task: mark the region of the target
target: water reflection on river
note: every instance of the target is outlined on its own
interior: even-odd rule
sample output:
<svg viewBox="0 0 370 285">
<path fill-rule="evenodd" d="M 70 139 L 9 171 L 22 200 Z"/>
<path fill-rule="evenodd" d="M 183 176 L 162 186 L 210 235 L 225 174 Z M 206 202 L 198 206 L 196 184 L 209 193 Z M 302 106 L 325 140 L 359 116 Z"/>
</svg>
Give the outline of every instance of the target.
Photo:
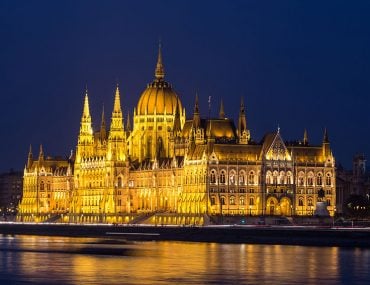
<svg viewBox="0 0 370 285">
<path fill-rule="evenodd" d="M 370 249 L 346 249 L 334 247 L 313 247 L 270 245 L 225 244 L 173 242 L 146 242 L 128 243 L 113 240 L 26 236 L 0 236 L 0 284 L 17 284 L 21 283 L 34 284 L 174 284 L 287 284 L 370 284 L 370 277 L 368 273 L 370 266 Z"/>
</svg>

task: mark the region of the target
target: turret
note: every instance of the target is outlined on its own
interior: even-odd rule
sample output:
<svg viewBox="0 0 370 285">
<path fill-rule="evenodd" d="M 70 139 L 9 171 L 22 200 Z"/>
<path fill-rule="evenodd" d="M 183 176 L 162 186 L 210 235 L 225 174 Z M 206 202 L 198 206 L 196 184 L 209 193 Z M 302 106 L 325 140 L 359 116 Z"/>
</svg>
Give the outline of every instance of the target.
<svg viewBox="0 0 370 285">
<path fill-rule="evenodd" d="M 124 131 L 123 117 L 121 108 L 120 97 L 119 87 L 117 83 L 117 85 L 115 93 L 114 105 L 113 109 L 111 122 L 110 129 L 109 138 L 113 138 L 117 137 L 121 138 L 121 136 Z"/>
<path fill-rule="evenodd" d="M 80 162 L 83 157 L 86 157 L 92 154 L 93 150 L 94 141 L 92 125 L 92 121 L 90 113 L 89 105 L 88 92 L 87 88 L 86 88 L 82 115 L 80 125 L 80 130 L 78 138 L 78 142 L 76 156 L 76 162 Z"/>
<path fill-rule="evenodd" d="M 111 122 L 108 141 L 108 159 L 125 160 L 126 152 L 126 145 L 125 141 L 126 137 L 124 130 L 123 116 L 122 113 L 120 100 L 120 96 L 119 87 L 117 83 L 115 95 L 114 104 L 112 114 Z"/>
<path fill-rule="evenodd" d="M 323 141 L 322 145 L 323 155 L 325 157 L 331 154 L 330 145 L 328 135 L 327 129 L 325 127 L 324 132 Z"/>
<path fill-rule="evenodd" d="M 81 119 L 79 137 L 79 144 L 87 143 L 91 143 L 93 140 L 93 136 L 92 121 L 90 113 L 89 105 L 88 92 L 86 88 L 84 102 L 83 111 Z"/>
<path fill-rule="evenodd" d="M 243 97 L 241 99 L 239 115 L 238 124 L 238 129 L 239 143 L 242 144 L 248 144 L 248 142 L 250 139 L 250 133 L 248 129 L 247 128 L 247 124 L 246 115 Z"/>
</svg>

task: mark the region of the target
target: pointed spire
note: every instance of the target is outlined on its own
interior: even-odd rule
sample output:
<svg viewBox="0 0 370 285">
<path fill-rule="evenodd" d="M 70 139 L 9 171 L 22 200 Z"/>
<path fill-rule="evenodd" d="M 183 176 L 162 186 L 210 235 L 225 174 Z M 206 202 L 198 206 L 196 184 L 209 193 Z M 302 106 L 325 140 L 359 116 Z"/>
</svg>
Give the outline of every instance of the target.
<svg viewBox="0 0 370 285">
<path fill-rule="evenodd" d="M 102 129 L 104 126 L 104 129 L 106 125 L 105 120 L 105 112 L 104 105 L 103 103 L 102 109 L 101 124 Z"/>
<path fill-rule="evenodd" d="M 158 58 L 156 67 L 155 72 L 155 76 L 157 80 L 162 80 L 164 78 L 165 72 L 164 74 L 164 69 L 162 59 L 161 42 L 159 42 L 158 54 Z"/>
<path fill-rule="evenodd" d="M 31 158 L 33 157 L 32 150 L 32 145 L 30 144 L 29 150 L 28 157 Z"/>
<path fill-rule="evenodd" d="M 43 161 L 44 159 L 44 155 L 43 148 L 42 144 L 40 144 L 39 157 L 39 161 Z"/>
<path fill-rule="evenodd" d="M 323 156 L 326 157 L 331 154 L 330 144 L 329 142 L 327 129 L 325 127 L 324 132 L 324 134 L 322 147 L 323 151 Z"/>
<path fill-rule="evenodd" d="M 84 102 L 83 113 L 82 117 L 85 118 L 91 117 L 90 116 L 89 103 L 88 94 L 88 90 L 86 86 L 85 93 L 85 97 Z"/>
<path fill-rule="evenodd" d="M 27 165 L 27 169 L 30 169 L 32 165 L 33 160 L 32 147 L 30 143 L 29 153 L 28 154 Z"/>
<path fill-rule="evenodd" d="M 197 129 L 198 128 L 200 127 L 200 119 L 199 108 L 198 99 L 198 95 L 196 92 L 195 102 L 193 118 L 193 128 Z"/>
<path fill-rule="evenodd" d="M 247 128 L 246 123 L 246 116 L 245 112 L 244 101 L 243 97 L 241 97 L 240 107 L 239 116 L 239 137 L 243 131 Z"/>
<path fill-rule="evenodd" d="M 241 96 L 240 106 L 239 117 L 238 126 L 238 130 L 239 142 L 243 144 L 247 144 L 250 138 L 250 133 L 248 129 L 247 128 L 247 122 L 245 108 L 244 102 L 244 98 L 242 97 Z"/>
<path fill-rule="evenodd" d="M 120 139 L 118 140 L 123 140 L 125 139 L 124 128 L 123 116 L 121 108 L 120 97 L 119 87 L 117 83 L 115 94 L 114 104 L 111 119 L 111 121 L 109 133 L 109 140 L 113 139 L 115 140 Z"/>
<path fill-rule="evenodd" d="M 303 145 L 308 145 L 308 134 L 306 128 L 304 131 L 303 141 Z"/>
<path fill-rule="evenodd" d="M 194 114 L 197 113 L 199 114 L 199 106 L 198 99 L 198 95 L 196 92 L 195 103 L 194 110 Z"/>
<path fill-rule="evenodd" d="M 240 109 L 241 110 L 239 111 L 244 113 L 245 111 L 244 106 L 245 108 L 244 103 L 244 99 L 245 98 L 241 97 Z"/>
<path fill-rule="evenodd" d="M 114 104 L 113 113 L 122 113 L 121 108 L 120 99 L 119 84 L 117 83 L 115 95 Z"/>
<path fill-rule="evenodd" d="M 325 128 L 324 131 L 323 143 L 329 143 L 328 135 L 327 128 Z"/>
<path fill-rule="evenodd" d="M 175 117 L 174 121 L 174 125 L 173 130 L 175 134 L 176 134 L 181 131 L 181 125 L 180 116 L 179 103 L 177 99 L 176 106 Z"/>
<path fill-rule="evenodd" d="M 220 119 L 225 119 L 225 115 L 224 108 L 223 100 L 221 99 L 220 107 L 219 116 Z"/>
<path fill-rule="evenodd" d="M 106 138 L 106 129 L 105 114 L 104 105 L 103 103 L 102 112 L 101 121 L 101 125 L 100 132 L 101 140 L 105 140 Z"/>
<path fill-rule="evenodd" d="M 87 86 L 85 90 L 85 95 L 83 109 L 81 121 L 80 131 L 80 138 L 82 138 L 81 136 L 85 136 L 86 135 L 91 136 L 93 133 L 89 105 L 88 93 Z M 83 142 L 85 139 L 84 137 Z"/>
<path fill-rule="evenodd" d="M 131 125 L 130 116 L 130 112 L 128 112 L 127 117 L 126 131 L 127 130 L 129 133 L 131 130 Z"/>
</svg>

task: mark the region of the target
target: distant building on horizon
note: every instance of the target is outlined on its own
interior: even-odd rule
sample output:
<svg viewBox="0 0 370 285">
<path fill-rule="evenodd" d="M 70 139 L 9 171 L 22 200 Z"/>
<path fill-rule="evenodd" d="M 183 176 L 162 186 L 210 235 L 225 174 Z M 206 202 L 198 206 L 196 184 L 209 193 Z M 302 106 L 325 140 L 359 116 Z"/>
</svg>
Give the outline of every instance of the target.
<svg viewBox="0 0 370 285">
<path fill-rule="evenodd" d="M 364 154 L 356 154 L 353 158 L 353 163 L 352 170 L 346 170 L 341 166 L 337 167 L 337 185 L 336 187 L 338 211 L 339 214 L 343 214 L 345 211 L 345 204 L 351 196 L 356 195 L 361 196 L 370 201 L 370 172 L 366 171 L 366 160 Z"/>
<path fill-rule="evenodd" d="M 336 199 L 335 159 L 332 152 L 326 129 L 321 144 L 311 146 L 306 130 L 301 141 L 286 144 L 279 129 L 265 135 L 260 142 L 253 141 L 248 127 L 245 104 L 241 99 L 237 124 L 225 114 L 223 102 L 220 102 L 219 117 L 211 118 L 208 111 L 201 112 L 196 95 L 192 116 L 188 119 L 179 97 L 165 78 L 161 49 L 159 49 L 155 78 L 142 93 L 133 112 L 133 120 L 128 116 L 125 126 L 121 107 L 119 86 L 117 84 L 109 131 L 107 127 L 103 108 L 99 131 L 93 130 L 87 89 L 85 95 L 76 151 L 70 158 L 58 159 L 45 157 L 41 147 L 38 159 L 34 160 L 31 149 L 24 171 L 23 199 L 19 207 L 19 221 L 44 221 L 59 218 L 64 221 L 90 223 L 100 222 L 182 224 L 206 224 L 209 217 L 270 215 L 275 216 L 312 216 L 318 200 L 318 191 L 324 189 L 328 212 L 333 216 L 335 211 Z"/>
<path fill-rule="evenodd" d="M 8 215 L 15 215 L 17 212 L 17 207 L 20 201 L 21 201 L 23 189 L 22 185 L 23 179 L 23 173 L 20 171 L 14 171 L 12 168 L 10 171 L 0 174 L 0 217 L 2 216 L 4 217 Z"/>
</svg>

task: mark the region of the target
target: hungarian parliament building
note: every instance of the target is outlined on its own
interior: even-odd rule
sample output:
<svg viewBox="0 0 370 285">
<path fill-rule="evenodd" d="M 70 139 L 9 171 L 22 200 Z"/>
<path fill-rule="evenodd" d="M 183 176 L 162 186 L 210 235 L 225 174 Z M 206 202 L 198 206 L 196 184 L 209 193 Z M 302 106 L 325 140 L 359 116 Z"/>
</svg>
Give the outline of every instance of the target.
<svg viewBox="0 0 370 285">
<path fill-rule="evenodd" d="M 212 218 L 238 216 L 244 217 L 253 216 L 312 216 L 319 202 L 324 203 L 331 217 L 335 214 L 335 159 L 332 153 L 326 129 L 321 144 L 311 146 L 306 130 L 300 140 L 288 143 L 284 141 L 279 128 L 274 132 L 266 134 L 259 143 L 251 139 L 243 99 L 237 103 L 240 107 L 237 124 L 226 116 L 222 101 L 217 119 L 207 115 L 207 109 L 203 114 L 199 108 L 197 95 L 195 96 L 193 113 L 187 117 L 180 98 L 166 80 L 160 47 L 154 80 L 148 84 L 134 109 L 132 121 L 128 116 L 125 124 L 121 107 L 119 85 L 115 90 L 113 110 L 108 130 L 103 109 L 99 131 L 93 129 L 87 89 L 85 94 L 76 151 L 67 158 L 45 156 L 41 145 L 38 156 L 34 157 L 30 147 L 23 178 L 23 197 L 19 206 L 17 220 L 22 221 L 58 221 L 76 223 L 116 223 L 207 224 Z"/>
</svg>

